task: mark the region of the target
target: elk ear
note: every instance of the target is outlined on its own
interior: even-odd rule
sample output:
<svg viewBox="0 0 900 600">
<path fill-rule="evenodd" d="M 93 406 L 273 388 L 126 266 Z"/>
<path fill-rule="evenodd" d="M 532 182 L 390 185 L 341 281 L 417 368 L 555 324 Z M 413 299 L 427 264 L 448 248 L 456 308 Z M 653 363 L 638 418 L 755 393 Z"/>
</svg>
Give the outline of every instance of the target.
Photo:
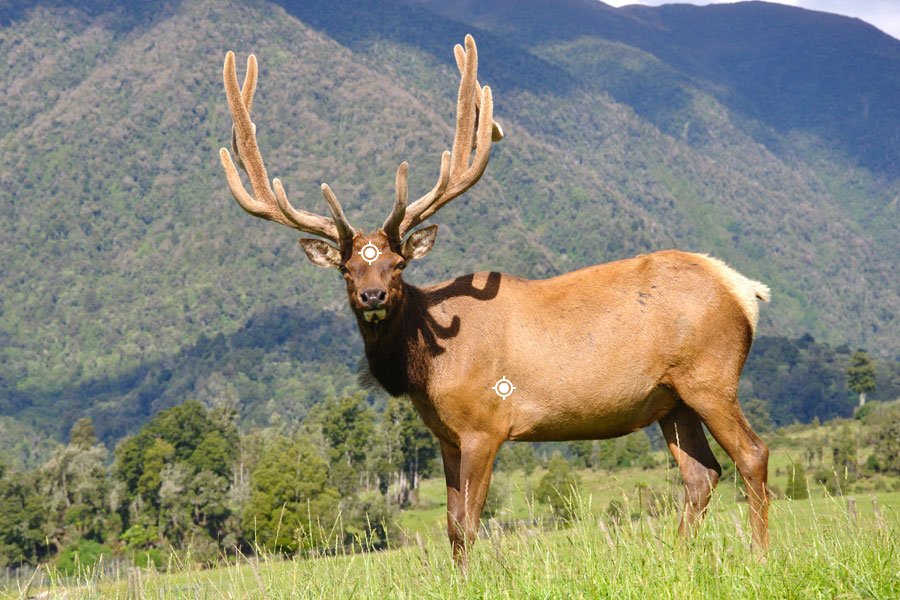
<svg viewBox="0 0 900 600">
<path fill-rule="evenodd" d="M 420 259 L 428 254 L 432 248 L 435 241 L 438 225 L 430 225 L 411 234 L 402 245 L 401 253 L 405 260 Z"/>
<path fill-rule="evenodd" d="M 321 267 L 336 267 L 340 266 L 341 253 L 336 247 L 324 241 L 316 239 L 300 238 L 299 242 L 310 261 L 315 265 Z"/>
</svg>

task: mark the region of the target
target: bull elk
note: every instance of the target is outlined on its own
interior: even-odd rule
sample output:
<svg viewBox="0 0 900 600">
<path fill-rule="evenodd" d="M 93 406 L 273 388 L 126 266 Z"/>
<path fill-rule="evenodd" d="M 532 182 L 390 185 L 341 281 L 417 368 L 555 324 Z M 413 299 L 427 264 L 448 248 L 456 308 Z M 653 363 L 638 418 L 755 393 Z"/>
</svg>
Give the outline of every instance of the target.
<svg viewBox="0 0 900 600">
<path fill-rule="evenodd" d="M 704 433 L 703 424 L 733 460 L 748 489 L 753 543 L 760 550 L 768 546 L 767 447 L 750 427 L 738 404 L 738 381 L 758 322 L 758 300 L 769 301 L 769 287 L 744 277 L 720 261 L 705 255 L 669 250 L 590 267 L 545 280 L 533 281 L 495 272 L 469 274 L 431 287 L 416 287 L 402 280 L 408 262 L 427 256 L 435 241 L 437 225 L 414 229 L 479 181 L 488 162 L 492 143 L 503 139 L 502 129 L 494 122 L 491 89 L 477 82 L 477 50 L 471 35 L 453 49 L 461 76 L 453 150 L 442 154 L 438 183 L 417 201 L 407 204 L 407 162 L 396 173 L 396 201 L 381 228 L 371 233 L 352 228 L 329 185 L 321 185 L 331 219 L 292 207 L 278 178 L 269 183 L 250 114 L 257 78 L 257 60 L 250 54 L 243 86 L 239 86 L 233 53 L 227 53 L 224 68 L 225 91 L 233 120 L 232 147 L 237 163 L 247 173 L 254 195 L 247 193 L 227 148 L 219 152 L 232 195 L 246 212 L 328 240 L 303 238 L 298 241 L 313 265 L 339 269 L 360 331 L 371 376 L 392 396 L 407 396 L 440 443 L 447 488 L 448 533 L 455 559 L 464 563 L 468 545 L 476 536 L 497 450 L 506 441 L 558 441 L 619 437 L 658 422 L 684 479 L 685 501 L 679 532 L 688 532 L 705 510 L 721 472 Z"/>
</svg>

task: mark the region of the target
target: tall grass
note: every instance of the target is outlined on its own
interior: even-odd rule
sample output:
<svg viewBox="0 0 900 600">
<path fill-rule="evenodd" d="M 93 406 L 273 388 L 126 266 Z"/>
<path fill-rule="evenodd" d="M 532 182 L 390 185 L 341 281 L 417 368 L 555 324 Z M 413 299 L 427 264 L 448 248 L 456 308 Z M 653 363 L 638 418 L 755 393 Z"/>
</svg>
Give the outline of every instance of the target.
<svg viewBox="0 0 900 600">
<path fill-rule="evenodd" d="M 74 582 L 53 581 L 47 597 L 98 598 L 198 599 L 207 598 L 593 598 L 655 599 L 734 598 L 900 598 L 900 524 L 897 510 L 883 505 L 877 519 L 868 498 L 859 498 L 857 514 L 847 510 L 845 498 L 816 498 L 802 501 L 775 501 L 772 506 L 771 548 L 765 558 L 750 550 L 746 505 L 716 502 L 692 539 L 676 536 L 677 514 L 614 522 L 597 512 L 588 499 L 577 500 L 574 519 L 548 532 L 522 531 L 483 538 L 473 548 L 470 565 L 464 572 L 454 568 L 445 538 L 424 536 L 420 544 L 389 551 L 318 558 L 281 560 L 266 554 L 202 571 L 176 565 L 169 573 L 140 572 L 120 581 L 103 580 L 87 570 Z"/>
</svg>

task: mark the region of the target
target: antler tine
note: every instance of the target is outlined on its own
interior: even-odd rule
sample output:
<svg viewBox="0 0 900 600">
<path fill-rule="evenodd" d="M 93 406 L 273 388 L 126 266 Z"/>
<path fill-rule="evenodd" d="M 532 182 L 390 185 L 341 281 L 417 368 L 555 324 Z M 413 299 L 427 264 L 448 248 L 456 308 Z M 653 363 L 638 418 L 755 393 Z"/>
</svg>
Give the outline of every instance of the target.
<svg viewBox="0 0 900 600">
<path fill-rule="evenodd" d="M 326 183 L 322 183 L 321 188 L 324 196 L 328 204 L 333 216 L 333 221 L 339 233 L 342 238 L 350 239 L 355 235 L 355 231 L 345 216 L 341 205 L 330 188 Z"/>
<path fill-rule="evenodd" d="M 461 75 L 464 73 L 466 52 L 458 43 L 454 48 L 454 53 L 458 68 Z M 504 135 L 501 126 L 492 120 L 492 142 L 497 142 L 502 140 Z M 476 100 L 476 121 L 479 117 L 481 109 L 482 88 L 476 79 L 475 88 L 476 92 L 475 96 Z M 473 148 L 474 150 L 476 140 L 473 137 Z"/>
<path fill-rule="evenodd" d="M 241 97 L 248 114 L 251 112 L 252 104 L 258 78 L 258 72 L 257 63 L 255 55 L 251 54 L 248 57 L 247 68 L 243 85 L 241 89 Z M 234 125 L 232 127 L 232 150 L 235 156 L 235 160 L 240 167 L 246 171 L 238 149 L 236 131 Z M 256 130 L 255 123 L 251 123 L 251 127 L 255 136 Z"/>
<path fill-rule="evenodd" d="M 391 213 L 383 225 L 382 229 L 388 237 L 390 241 L 399 244 L 402 238 L 400 231 L 400 226 L 403 221 L 406 212 L 408 195 L 407 178 L 408 162 L 402 162 L 397 171 L 395 184 L 396 190 L 396 199 L 394 207 Z"/>
<path fill-rule="evenodd" d="M 250 110 L 256 86 L 258 70 L 255 55 L 250 55 L 243 88 L 239 88 L 235 66 L 234 53 L 229 51 L 226 56 L 223 75 L 226 94 L 233 121 L 232 145 L 238 163 L 247 174 L 253 191 L 253 196 L 248 194 L 227 149 L 220 149 L 220 157 L 230 189 L 235 199 L 244 210 L 255 216 L 276 222 L 301 231 L 329 239 L 339 244 L 341 237 L 336 221 L 308 212 L 294 209 L 288 201 L 281 182 L 277 179 L 273 180 L 274 190 L 270 186 L 266 170 L 256 141 L 256 128 L 250 118 Z M 342 222 L 342 226 L 347 223 L 339 204 L 334 197 Z M 331 212 L 335 213 L 334 205 Z"/>
<path fill-rule="evenodd" d="M 465 37 L 465 49 L 457 45 L 454 50 L 461 77 L 457 106 L 457 124 L 452 151 L 443 153 L 439 180 L 430 192 L 409 206 L 399 229 L 400 237 L 436 213 L 440 208 L 472 187 L 481 177 L 489 159 L 492 140 L 499 141 L 503 136 L 501 127 L 493 122 L 493 106 L 491 90 L 486 85 L 483 89 L 477 82 L 477 49 L 471 34 Z M 476 151 L 474 161 L 469 165 L 472 149 Z"/>
<path fill-rule="evenodd" d="M 463 173 L 467 167 L 471 151 L 472 137 L 474 133 L 476 120 L 476 111 L 475 88 L 477 84 L 477 52 L 475 48 L 474 39 L 468 34 L 465 40 L 469 52 L 465 52 L 465 62 L 461 77 L 457 106 L 457 124 L 451 154 L 450 174 L 452 178 L 457 177 Z M 458 44 L 454 48 L 455 55 L 461 49 Z"/>
</svg>

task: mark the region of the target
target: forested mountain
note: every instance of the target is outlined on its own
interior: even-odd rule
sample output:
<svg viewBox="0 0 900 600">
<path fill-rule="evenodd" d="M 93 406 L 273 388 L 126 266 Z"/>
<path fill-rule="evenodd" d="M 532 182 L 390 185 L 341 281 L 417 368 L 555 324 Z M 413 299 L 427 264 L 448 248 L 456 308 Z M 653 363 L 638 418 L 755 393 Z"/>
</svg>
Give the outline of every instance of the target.
<svg viewBox="0 0 900 600">
<path fill-rule="evenodd" d="M 580 57 L 579 68 L 591 68 L 597 76 L 591 83 L 607 91 L 664 129 L 680 124 L 672 113 L 689 105 L 686 85 L 710 94 L 734 112 L 731 116 L 760 122 L 756 128 L 743 121 L 740 126 L 777 150 L 775 135 L 797 130 L 816 135 L 844 152 L 852 161 L 879 172 L 900 173 L 900 107 L 894 99 L 900 76 L 892 67 L 900 57 L 898 41 L 860 20 L 766 2 L 742 2 L 699 7 L 682 3 L 653 7 L 636 4 L 616 9 L 591 0 L 564 0 L 552 4 L 537 0 L 502 0 L 495 2 L 417 0 L 419 4 L 449 17 L 493 31 L 539 51 L 578 40 L 580 47 L 598 44 L 597 55 L 604 54 L 599 48 L 612 42 L 625 46 L 619 59 L 643 51 L 668 69 L 669 77 L 621 77 L 621 71 L 635 70 Z M 655 86 L 669 87 L 669 96 L 649 92 Z M 644 87 L 643 96 L 634 87 Z"/>
<path fill-rule="evenodd" d="M 547 277 L 587 265 L 669 247 L 712 253 L 773 288 L 773 303 L 761 309 L 761 335 L 812 336 L 826 344 L 864 347 L 882 360 L 898 358 L 900 219 L 900 42 L 856 20 L 758 2 L 706 7 L 614 8 L 589 0 L 401 3 L 385 0 L 98 2 L 0 1 L 0 210 L 0 404 L 16 443 L 6 453 L 36 451 L 42 434 L 62 436 L 80 416 L 91 415 L 101 439 L 110 442 L 136 429 L 159 410 L 196 397 L 208 405 L 235 401 L 246 424 L 263 424 L 274 415 L 299 420 L 317 400 L 358 389 L 353 372 L 361 351 L 338 276 L 309 265 L 288 229 L 249 217 L 230 199 L 216 152 L 231 136 L 220 76 L 225 50 L 258 54 L 261 73 L 254 117 L 270 175 L 281 177 L 295 206 L 324 213 L 319 182 L 333 186 L 354 225 L 375 228 L 390 210 L 396 165 L 409 160 L 411 195 L 432 186 L 442 151 L 450 146 L 457 78 L 451 47 L 472 32 L 480 46 L 480 81 L 492 86 L 506 138 L 495 146 L 484 180 L 442 212 L 436 250 L 409 270 L 407 280 L 420 285 L 488 267 L 527 277 Z M 770 411 L 784 421 L 818 414 L 804 403 L 801 411 Z"/>
</svg>

